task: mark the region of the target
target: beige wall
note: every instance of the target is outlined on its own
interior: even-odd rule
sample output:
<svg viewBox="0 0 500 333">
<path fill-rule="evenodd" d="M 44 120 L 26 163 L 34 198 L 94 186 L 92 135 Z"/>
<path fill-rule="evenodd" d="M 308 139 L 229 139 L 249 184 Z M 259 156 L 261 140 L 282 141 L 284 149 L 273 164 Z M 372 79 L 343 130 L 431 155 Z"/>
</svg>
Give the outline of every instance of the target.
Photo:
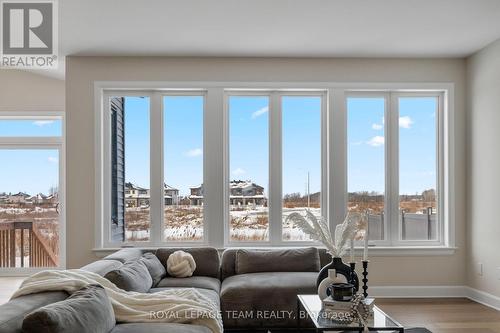
<svg viewBox="0 0 500 333">
<path fill-rule="evenodd" d="M 2 69 L 0 72 L 0 111 L 64 111 L 65 103 L 65 85 L 64 81 L 35 74 L 23 71 Z"/>
<path fill-rule="evenodd" d="M 470 57 L 467 62 L 468 102 L 467 121 L 468 125 L 467 142 L 467 187 L 468 191 L 467 224 L 468 266 L 467 282 L 469 286 L 500 297 L 500 222 L 498 211 L 498 196 L 500 185 L 500 69 L 500 40 Z M 477 273 L 478 262 L 483 264 L 483 277 Z"/>
<path fill-rule="evenodd" d="M 460 59 L 329 59 L 251 58 L 175 58 L 153 57 L 68 57 L 67 62 L 66 78 L 67 138 L 67 210 L 68 224 L 67 249 L 68 267 L 75 268 L 96 259 L 92 251 L 94 244 L 94 109 L 93 82 L 126 80 L 145 81 L 282 81 L 383 82 L 455 82 L 456 150 L 455 154 L 456 176 L 456 239 L 458 250 L 454 255 L 418 257 L 373 257 L 370 282 L 375 285 L 463 285 L 465 281 L 465 145 L 465 137 L 461 134 L 465 132 L 465 61 Z"/>
</svg>

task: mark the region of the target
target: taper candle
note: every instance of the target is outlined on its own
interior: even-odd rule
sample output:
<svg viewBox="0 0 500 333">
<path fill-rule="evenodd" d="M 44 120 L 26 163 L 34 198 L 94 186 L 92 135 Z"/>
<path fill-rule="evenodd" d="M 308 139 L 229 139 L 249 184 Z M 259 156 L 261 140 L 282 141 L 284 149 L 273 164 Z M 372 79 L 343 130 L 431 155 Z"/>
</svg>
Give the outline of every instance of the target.
<svg viewBox="0 0 500 333">
<path fill-rule="evenodd" d="M 367 220 L 366 226 L 366 230 L 364 240 L 364 246 L 363 257 L 363 261 L 367 261 L 368 259 L 368 249 L 369 231 L 369 224 Z"/>
<path fill-rule="evenodd" d="M 355 262 L 354 255 L 354 239 L 353 237 L 350 241 L 350 262 L 353 263 Z"/>
</svg>

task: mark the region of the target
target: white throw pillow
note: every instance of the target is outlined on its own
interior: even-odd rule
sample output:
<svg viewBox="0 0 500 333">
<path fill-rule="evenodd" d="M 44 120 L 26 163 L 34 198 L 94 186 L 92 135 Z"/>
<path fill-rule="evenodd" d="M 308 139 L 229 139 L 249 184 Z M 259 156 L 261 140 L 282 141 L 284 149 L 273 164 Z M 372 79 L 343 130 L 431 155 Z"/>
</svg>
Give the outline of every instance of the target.
<svg viewBox="0 0 500 333">
<path fill-rule="evenodd" d="M 171 276 L 180 278 L 185 277 L 191 277 L 196 268 L 196 264 L 192 255 L 183 251 L 179 250 L 174 252 L 168 257 L 167 262 L 167 271 Z"/>
</svg>

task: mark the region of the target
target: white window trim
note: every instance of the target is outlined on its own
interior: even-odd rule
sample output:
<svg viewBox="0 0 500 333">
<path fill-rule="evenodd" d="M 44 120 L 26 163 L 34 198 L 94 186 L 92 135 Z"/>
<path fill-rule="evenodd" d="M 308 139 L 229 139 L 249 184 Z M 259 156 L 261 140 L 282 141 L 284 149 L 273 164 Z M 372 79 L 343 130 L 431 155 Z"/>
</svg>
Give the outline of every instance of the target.
<svg viewBox="0 0 500 333">
<path fill-rule="evenodd" d="M 445 190 L 444 179 L 446 175 L 443 167 L 445 159 L 444 152 L 440 147 L 444 147 L 444 139 L 445 125 L 443 119 L 446 113 L 443 103 L 445 92 L 441 91 L 412 92 L 376 91 L 363 92 L 359 91 L 352 91 L 344 93 L 346 104 L 348 98 L 384 98 L 384 112 L 385 126 L 384 131 L 385 143 L 384 147 L 385 163 L 384 222 L 384 240 L 376 240 L 370 241 L 371 245 L 379 247 L 395 247 L 399 248 L 417 246 L 439 247 L 445 245 L 445 235 L 444 226 L 448 224 L 449 218 L 445 208 L 449 193 Z M 438 219 L 437 240 L 401 240 L 401 225 L 399 219 L 400 214 L 399 207 L 399 126 L 399 101 L 400 97 L 437 97 L 436 124 L 436 150 L 437 154 L 436 158 L 437 186 L 436 190 L 438 198 Z M 345 114 L 345 128 L 347 128 L 347 111 Z M 347 145 L 347 132 L 344 140 Z M 344 178 L 348 178 L 347 171 Z M 347 157 L 345 165 L 347 169 Z"/>
<path fill-rule="evenodd" d="M 95 150 L 96 156 L 96 200 L 95 243 L 96 251 L 117 248 L 103 241 L 103 199 L 104 195 L 102 186 L 103 172 L 103 145 L 102 95 L 105 90 L 121 91 L 122 96 L 134 90 L 144 95 L 143 91 L 148 90 L 160 91 L 165 90 L 195 91 L 206 90 L 204 133 L 204 150 L 209 151 L 211 156 L 204 155 L 204 182 L 207 194 L 204 210 L 205 220 L 210 222 L 210 226 L 205 222 L 205 242 L 190 243 L 186 245 L 208 245 L 220 248 L 228 247 L 225 237 L 227 228 L 224 192 L 224 184 L 227 173 L 226 167 L 227 154 L 224 150 L 227 133 L 220 132 L 220 124 L 227 122 L 224 98 L 224 91 L 272 90 L 305 91 L 327 90 L 329 110 L 326 117 L 330 130 L 327 134 L 327 149 L 328 187 L 326 213 L 332 227 L 342 221 L 347 205 L 347 186 L 345 159 L 346 155 L 345 136 L 346 129 L 333 126 L 345 117 L 345 94 L 352 91 L 372 92 L 426 92 L 443 92 L 443 125 L 442 138 L 444 146 L 442 167 L 446 177 L 442 181 L 446 196 L 443 213 L 447 215 L 443 233 L 444 242 L 437 247 L 429 244 L 414 246 L 409 245 L 385 247 L 371 242 L 371 246 L 375 246 L 371 253 L 384 255 L 404 253 L 405 255 L 440 254 L 449 254 L 455 250 L 455 206 L 454 185 L 455 181 L 454 162 L 454 84 L 447 82 L 423 83 L 394 82 L 388 83 L 379 82 L 373 83 L 353 82 L 246 82 L 164 81 L 95 81 L 94 85 L 96 134 Z M 183 246 L 180 242 L 136 244 L 145 247 L 168 246 Z M 269 246 L 274 244 L 264 242 L 256 244 L 234 243 L 239 247 Z M 303 241 L 298 244 L 286 241 L 285 246 L 306 245 Z M 344 193 L 333 189 L 343 185 Z M 343 160 L 337 156 L 344 156 Z"/>
<path fill-rule="evenodd" d="M 45 270 L 57 270 L 66 268 L 66 204 L 65 196 L 66 190 L 66 181 L 65 158 L 66 154 L 65 143 L 66 134 L 65 115 L 64 111 L 14 111 L 0 110 L 0 120 L 31 120 L 35 119 L 44 120 L 61 120 L 61 137 L 45 136 L 41 137 L 37 136 L 4 137 L 0 136 L 0 149 L 48 149 L 57 150 L 59 155 L 59 161 L 58 166 L 59 170 L 59 182 L 58 186 L 59 192 L 59 202 L 60 206 L 59 223 L 59 266 L 57 267 L 0 268 L 0 276 L 27 276 Z"/>
</svg>

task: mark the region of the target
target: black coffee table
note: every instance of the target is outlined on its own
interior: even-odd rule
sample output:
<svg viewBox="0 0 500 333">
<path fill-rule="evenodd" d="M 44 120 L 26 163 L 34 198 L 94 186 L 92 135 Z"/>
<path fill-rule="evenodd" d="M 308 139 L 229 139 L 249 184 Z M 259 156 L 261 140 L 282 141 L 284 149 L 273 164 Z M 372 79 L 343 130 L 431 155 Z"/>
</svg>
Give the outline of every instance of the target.
<svg viewBox="0 0 500 333">
<path fill-rule="evenodd" d="M 304 309 L 313 322 L 316 330 L 316 332 L 335 331 L 340 331 L 363 332 L 364 328 L 357 320 L 349 324 L 343 324 L 337 323 L 326 317 L 322 309 L 322 303 L 318 295 L 314 294 L 308 295 L 302 294 L 297 296 L 298 310 L 298 328 L 301 328 L 301 316 L 301 309 Z M 386 314 L 376 306 L 374 306 L 374 314 L 373 319 L 369 319 L 368 328 L 370 332 L 400 332 L 404 333 L 404 327 Z"/>
</svg>

